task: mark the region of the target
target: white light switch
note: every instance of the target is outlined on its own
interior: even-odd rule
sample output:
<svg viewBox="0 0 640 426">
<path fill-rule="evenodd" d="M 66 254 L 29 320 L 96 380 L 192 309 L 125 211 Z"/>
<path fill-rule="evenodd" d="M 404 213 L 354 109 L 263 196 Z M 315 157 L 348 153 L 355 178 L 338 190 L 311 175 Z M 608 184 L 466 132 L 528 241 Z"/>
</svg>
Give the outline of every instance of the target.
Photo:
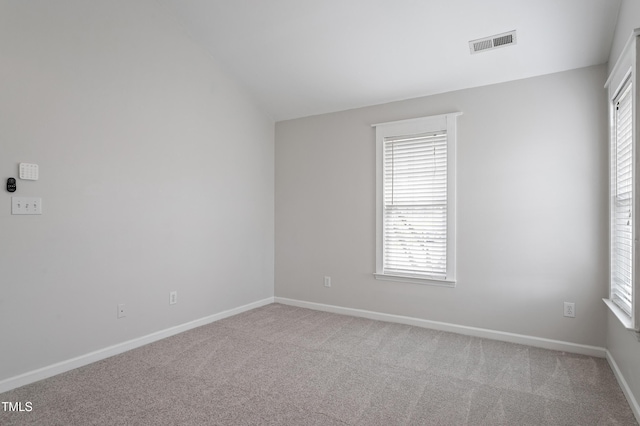
<svg viewBox="0 0 640 426">
<path fill-rule="evenodd" d="M 42 215 L 42 202 L 41 198 L 37 197 L 12 197 L 12 215 Z"/>
</svg>

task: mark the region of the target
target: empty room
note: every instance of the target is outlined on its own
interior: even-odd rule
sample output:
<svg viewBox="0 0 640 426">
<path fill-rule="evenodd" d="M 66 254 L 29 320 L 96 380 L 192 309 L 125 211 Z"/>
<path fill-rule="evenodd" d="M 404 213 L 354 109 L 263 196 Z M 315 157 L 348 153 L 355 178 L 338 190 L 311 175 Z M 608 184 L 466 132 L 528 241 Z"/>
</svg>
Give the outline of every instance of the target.
<svg viewBox="0 0 640 426">
<path fill-rule="evenodd" d="M 0 0 L 0 326 L 0 425 L 637 425 L 640 421 L 640 285 L 637 280 L 640 198 L 636 189 L 640 83 L 640 0 L 271 0 Z"/>
</svg>

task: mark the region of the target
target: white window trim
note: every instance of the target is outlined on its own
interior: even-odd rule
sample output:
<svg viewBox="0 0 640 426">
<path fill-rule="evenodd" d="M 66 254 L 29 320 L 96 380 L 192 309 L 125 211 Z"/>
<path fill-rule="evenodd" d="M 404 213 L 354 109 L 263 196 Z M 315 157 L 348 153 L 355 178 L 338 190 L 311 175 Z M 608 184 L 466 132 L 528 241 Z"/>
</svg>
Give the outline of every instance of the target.
<svg viewBox="0 0 640 426">
<path fill-rule="evenodd" d="M 634 326 L 631 318 L 621 309 L 609 298 L 606 299 L 602 299 L 616 317 L 622 324 L 626 328 L 630 330 L 638 330 Z"/>
<path fill-rule="evenodd" d="M 636 150 L 638 118 L 639 114 L 637 100 L 640 87 L 640 80 L 637 73 L 638 63 L 640 59 L 640 44 L 637 40 L 640 36 L 640 29 L 635 29 L 626 43 L 621 55 L 614 66 L 605 86 L 608 91 L 610 132 L 609 149 L 611 150 L 614 125 L 613 124 L 614 117 L 613 102 L 630 77 L 632 84 L 633 119 L 632 117 L 633 135 L 633 154 L 634 179 L 632 221 L 633 225 L 633 257 L 632 283 L 633 287 L 632 302 L 632 316 L 628 315 L 614 303 L 611 297 L 611 282 L 609 282 L 609 297 L 603 300 L 612 312 L 625 328 L 636 331 L 640 330 L 640 293 L 640 289 L 636 277 L 636 271 L 639 264 L 637 246 L 638 240 L 637 227 L 638 209 L 640 205 L 636 190 L 638 175 L 638 155 Z M 611 221 L 612 209 L 610 204 L 610 230 L 609 234 L 610 238 L 609 247 L 612 247 L 611 239 L 613 235 Z M 613 195 L 610 191 L 609 201 Z M 609 166 L 611 162 L 610 157 Z"/>
<path fill-rule="evenodd" d="M 460 112 L 439 115 L 377 124 L 372 125 L 376 130 L 376 267 L 375 278 L 379 280 L 414 283 L 450 287 L 455 287 L 456 281 L 456 172 L 456 118 L 463 113 Z M 429 277 L 406 274 L 401 275 L 384 273 L 383 220 L 383 176 L 384 142 L 385 138 L 434 132 L 443 130 L 447 130 L 447 258 L 446 275 L 444 279 L 437 277 Z"/>
</svg>

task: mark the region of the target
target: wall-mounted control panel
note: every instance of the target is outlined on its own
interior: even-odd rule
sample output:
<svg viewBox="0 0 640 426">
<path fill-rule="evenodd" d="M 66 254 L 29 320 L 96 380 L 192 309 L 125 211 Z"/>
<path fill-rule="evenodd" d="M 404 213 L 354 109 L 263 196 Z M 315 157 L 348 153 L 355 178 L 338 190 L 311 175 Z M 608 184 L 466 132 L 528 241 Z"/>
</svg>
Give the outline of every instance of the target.
<svg viewBox="0 0 640 426">
<path fill-rule="evenodd" d="M 39 174 L 39 168 L 37 164 L 23 163 L 19 163 L 19 175 L 20 179 L 27 180 L 38 180 Z"/>
<path fill-rule="evenodd" d="M 42 199 L 38 197 L 12 197 L 12 215 L 42 215 Z"/>
<path fill-rule="evenodd" d="M 17 187 L 16 180 L 15 178 L 9 178 L 7 179 L 6 188 L 8 192 L 15 192 Z"/>
</svg>

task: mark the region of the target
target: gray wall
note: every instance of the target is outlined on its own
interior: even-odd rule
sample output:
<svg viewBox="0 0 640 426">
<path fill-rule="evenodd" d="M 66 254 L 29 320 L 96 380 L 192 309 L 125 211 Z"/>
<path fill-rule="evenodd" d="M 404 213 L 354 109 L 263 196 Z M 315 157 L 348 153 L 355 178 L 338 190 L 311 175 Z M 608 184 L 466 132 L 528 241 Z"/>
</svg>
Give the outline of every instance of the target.
<svg viewBox="0 0 640 426">
<path fill-rule="evenodd" d="M 636 401 L 640 401 L 640 342 L 634 332 L 626 330 L 613 314 L 609 313 L 607 319 L 607 348 L 618 366 L 635 397 Z M 623 0 L 621 7 L 609 62 L 609 70 L 613 67 L 621 53 L 633 30 L 640 27 L 640 0 Z"/>
<path fill-rule="evenodd" d="M 621 53 L 633 30 L 640 27 L 640 0 L 622 0 L 619 12 L 615 33 L 609 58 L 608 67 L 609 71 L 611 71 Z"/>
<path fill-rule="evenodd" d="M 10 216 L 10 193 L 0 191 L 0 323 L 3 327 L 0 354 L 0 380 L 160 330 L 273 296 L 274 192 L 274 124 L 216 64 L 209 54 L 196 45 L 155 1 L 3 0 L 0 4 L 0 170 L 3 187 L 6 177 L 16 176 L 19 161 L 40 164 L 39 181 L 18 181 L 18 195 L 43 197 L 43 216 Z M 125 302 L 129 316 L 116 320 L 116 304 Z M 178 305 L 169 306 L 169 291 L 178 290 Z"/>
<path fill-rule="evenodd" d="M 604 86 L 607 67 L 603 65 L 529 79 L 347 111 L 276 123 L 276 296 L 503 331 L 596 346 L 605 346 L 606 310 L 601 299 L 607 295 L 607 113 Z M 375 280 L 375 198 L 374 123 L 452 112 L 463 111 L 458 120 L 458 136 L 457 285 L 456 289 Z M 563 318 L 563 301 L 576 302 L 576 319 Z M 324 274 L 332 277 L 332 288 L 323 287 Z"/>
</svg>

